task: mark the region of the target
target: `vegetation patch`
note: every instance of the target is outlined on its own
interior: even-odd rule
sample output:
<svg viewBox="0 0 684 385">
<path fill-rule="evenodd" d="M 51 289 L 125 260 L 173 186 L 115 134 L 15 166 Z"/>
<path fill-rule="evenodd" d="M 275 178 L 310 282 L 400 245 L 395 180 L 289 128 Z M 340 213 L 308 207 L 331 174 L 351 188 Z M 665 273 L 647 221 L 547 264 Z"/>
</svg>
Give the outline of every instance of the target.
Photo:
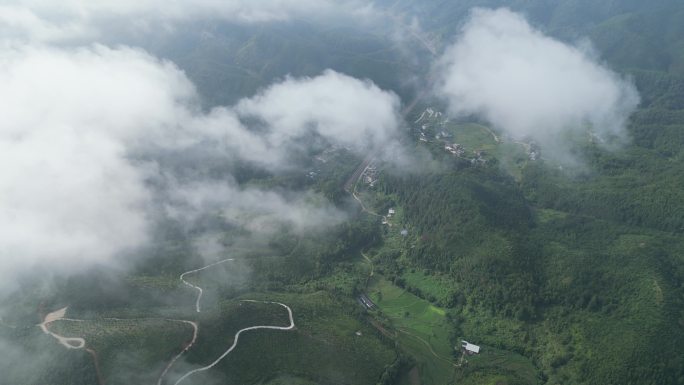
<svg viewBox="0 0 684 385">
<path fill-rule="evenodd" d="M 338 302 L 325 292 L 307 294 L 257 293 L 244 297 L 252 299 L 283 302 L 292 308 L 296 329 L 291 331 L 259 330 L 242 333 L 238 347 L 210 372 L 203 372 L 191 377 L 189 384 L 203 384 L 211 380 L 218 380 L 225 384 L 278 383 L 286 378 L 295 378 L 301 383 L 349 384 L 374 385 L 379 381 L 386 367 L 395 361 L 396 353 L 390 344 L 383 339 L 375 329 L 358 318 L 358 305 Z M 230 337 L 235 333 L 228 330 L 213 334 L 205 329 L 205 343 L 212 348 L 199 348 L 192 353 L 192 362 L 205 364 L 217 358 L 217 345 L 228 347 L 233 342 Z M 226 328 L 226 324 L 244 323 L 244 316 L 225 311 L 215 319 L 216 327 Z M 217 344 L 213 335 L 225 336 L 222 344 Z M 281 325 L 287 319 L 285 314 L 277 315 Z M 263 319 L 250 321 L 265 324 Z"/>
<path fill-rule="evenodd" d="M 413 357 L 419 369 L 422 384 L 443 384 L 452 381 L 454 370 L 454 364 L 453 349 L 450 344 L 449 327 L 444 310 L 436 307 L 428 302 L 394 285 L 383 277 L 378 277 L 372 281 L 369 291 L 370 298 L 376 303 L 381 313 L 379 316 L 387 321 L 386 325 L 394 331 L 397 340 L 402 348 Z"/>
</svg>

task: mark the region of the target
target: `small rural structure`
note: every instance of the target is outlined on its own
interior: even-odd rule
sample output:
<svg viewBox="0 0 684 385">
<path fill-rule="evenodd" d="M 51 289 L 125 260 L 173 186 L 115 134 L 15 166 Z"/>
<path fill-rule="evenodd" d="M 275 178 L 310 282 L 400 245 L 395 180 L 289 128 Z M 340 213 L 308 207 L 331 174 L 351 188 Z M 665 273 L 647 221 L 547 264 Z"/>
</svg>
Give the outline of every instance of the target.
<svg viewBox="0 0 684 385">
<path fill-rule="evenodd" d="M 475 354 L 479 354 L 480 350 L 480 346 L 472 344 L 464 340 L 462 342 L 462 348 L 465 353 L 469 355 Z"/>
<path fill-rule="evenodd" d="M 376 306 L 375 305 L 366 294 L 361 294 L 358 298 L 358 300 L 362 305 L 368 309 L 371 309 Z"/>
<path fill-rule="evenodd" d="M 458 156 L 462 156 L 465 154 L 465 150 L 462 145 L 457 143 L 452 143 L 454 144 L 445 144 L 445 151 L 449 152 L 454 155 Z"/>
</svg>

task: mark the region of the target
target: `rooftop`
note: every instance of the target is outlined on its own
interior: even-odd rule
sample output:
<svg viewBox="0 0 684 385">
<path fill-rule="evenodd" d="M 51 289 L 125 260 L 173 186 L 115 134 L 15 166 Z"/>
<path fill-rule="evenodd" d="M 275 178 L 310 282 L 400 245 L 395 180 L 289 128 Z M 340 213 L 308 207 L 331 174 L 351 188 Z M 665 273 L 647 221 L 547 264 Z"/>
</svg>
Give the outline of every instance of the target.
<svg viewBox="0 0 684 385">
<path fill-rule="evenodd" d="M 462 347 L 467 351 L 475 353 L 479 353 L 480 349 L 481 348 L 477 345 L 472 344 L 466 341 L 462 341 Z"/>
</svg>

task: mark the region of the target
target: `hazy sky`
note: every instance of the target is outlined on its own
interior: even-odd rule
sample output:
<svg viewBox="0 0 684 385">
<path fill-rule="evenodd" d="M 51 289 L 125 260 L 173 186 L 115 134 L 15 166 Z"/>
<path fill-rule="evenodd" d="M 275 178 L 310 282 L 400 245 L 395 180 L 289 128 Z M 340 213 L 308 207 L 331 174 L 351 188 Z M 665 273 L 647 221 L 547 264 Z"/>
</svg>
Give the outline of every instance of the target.
<svg viewBox="0 0 684 385">
<path fill-rule="evenodd" d="M 584 130 L 589 124 L 598 135 L 605 137 L 611 136 L 624 137 L 626 120 L 638 103 L 639 97 L 633 85 L 606 67 L 587 49 L 558 41 L 533 28 L 522 16 L 506 9 L 493 10 L 477 9 L 472 14 L 454 43 L 447 48 L 435 67 L 437 73 L 436 92 L 448 102 L 450 113 L 457 116 L 476 114 L 490 122 L 493 126 L 518 138 L 530 137 L 554 149 L 567 150 L 563 142 L 563 132 Z"/>
</svg>

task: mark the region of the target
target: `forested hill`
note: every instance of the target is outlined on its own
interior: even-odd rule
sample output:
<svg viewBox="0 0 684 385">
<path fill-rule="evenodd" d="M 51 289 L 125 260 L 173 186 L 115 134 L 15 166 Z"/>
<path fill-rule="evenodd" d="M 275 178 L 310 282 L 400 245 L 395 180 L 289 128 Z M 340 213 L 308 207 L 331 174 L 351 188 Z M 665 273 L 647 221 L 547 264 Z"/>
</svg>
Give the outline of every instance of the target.
<svg viewBox="0 0 684 385">
<path fill-rule="evenodd" d="M 450 3 L 429 0 L 423 8 L 402 0 L 389 2 L 398 10 L 423 12 L 423 28 L 445 45 L 462 24 L 445 20 L 463 20 L 471 6 L 507 6 L 526 13 L 536 25 L 555 36 L 570 42 L 588 36 L 605 62 L 634 81 L 642 101 L 628 122 L 629 144 L 611 152 L 591 143 L 576 142 L 573 153 L 584 162 L 580 170 L 564 169 L 551 161 L 516 158 L 513 169 L 500 150 L 492 150 L 485 165 L 446 160 L 446 171 L 433 171 L 407 177 L 383 175 L 377 187 L 382 209 L 395 204 L 402 212 L 398 227 L 409 229 L 409 236 L 397 240 L 395 230 L 388 230 L 388 238 L 374 257 L 382 272 L 397 284 L 438 306 L 449 309 L 454 330 L 454 341 L 465 338 L 531 358 L 539 371 L 539 384 L 684 384 L 684 133 L 684 23 L 684 4 L 678 1 L 643 2 L 639 1 L 594 2 L 568 1 L 515 2 L 485 1 Z M 507 378 L 501 383 L 525 383 L 504 363 L 494 368 L 477 368 L 463 378 L 474 383 L 487 383 L 485 378 Z M 430 147 L 438 159 L 446 159 L 442 145 Z M 457 130 L 453 142 L 467 140 Z"/>
<path fill-rule="evenodd" d="M 611 152 L 588 145 L 580 148 L 588 164 L 584 171 L 577 173 L 561 171 L 550 161 L 524 161 L 520 178 L 514 178 L 492 158 L 484 167 L 465 162 L 450 162 L 450 169 L 409 176 L 382 175 L 376 188 L 381 197 L 378 211 L 395 204 L 403 213 L 397 228 L 408 228 L 410 235 L 397 243 L 391 235 L 374 257 L 382 272 L 397 284 L 438 305 L 450 309 L 456 338 L 469 338 L 532 358 L 539 369 L 542 384 L 684 384 L 684 195 L 684 160 L 680 111 L 644 108 L 635 115 L 629 127 L 635 142 L 623 150 Z"/>
</svg>

